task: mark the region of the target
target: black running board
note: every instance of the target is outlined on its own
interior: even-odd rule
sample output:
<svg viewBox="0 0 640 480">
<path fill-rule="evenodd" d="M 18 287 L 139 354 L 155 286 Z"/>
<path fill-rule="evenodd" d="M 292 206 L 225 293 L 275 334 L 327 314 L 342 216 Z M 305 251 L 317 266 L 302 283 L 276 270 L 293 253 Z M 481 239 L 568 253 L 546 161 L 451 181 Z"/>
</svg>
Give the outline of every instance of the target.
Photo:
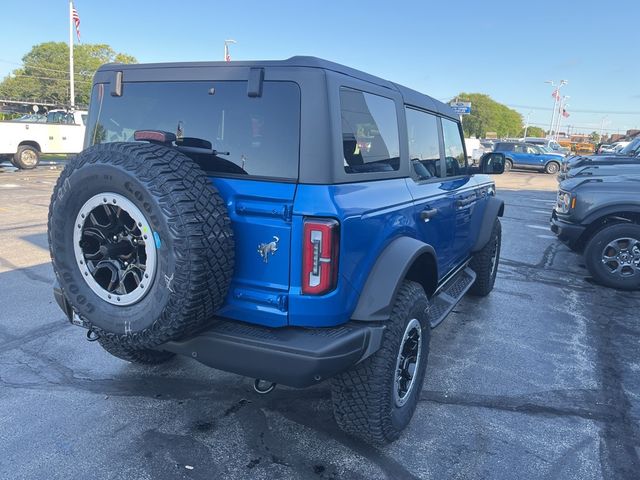
<svg viewBox="0 0 640 480">
<path fill-rule="evenodd" d="M 475 272 L 471 268 L 467 267 L 454 274 L 437 292 L 431 301 L 429 312 L 431 327 L 434 328 L 442 322 L 473 284 L 476 278 Z"/>
</svg>

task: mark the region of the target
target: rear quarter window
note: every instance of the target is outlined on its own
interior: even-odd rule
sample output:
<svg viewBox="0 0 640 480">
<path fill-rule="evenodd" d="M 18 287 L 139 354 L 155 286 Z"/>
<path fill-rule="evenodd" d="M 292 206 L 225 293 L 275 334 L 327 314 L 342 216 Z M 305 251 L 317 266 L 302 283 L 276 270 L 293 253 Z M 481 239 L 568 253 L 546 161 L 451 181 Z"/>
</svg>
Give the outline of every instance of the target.
<svg viewBox="0 0 640 480">
<path fill-rule="evenodd" d="M 391 99 L 361 91 L 345 88 L 340 88 L 342 134 L 345 173 L 356 173 L 394 171 L 399 169 L 400 158 L 398 125 L 395 102 Z"/>
<path fill-rule="evenodd" d="M 281 179 L 296 179 L 298 174 L 300 115 L 300 89 L 294 82 L 264 82 L 261 97 L 247 96 L 247 81 L 199 81 L 194 82 L 154 82 L 124 83 L 122 97 L 113 97 L 108 94 L 108 88 L 101 84 L 95 86 L 92 95 L 87 141 L 88 145 L 112 142 L 132 142 L 135 130 L 162 130 L 176 135 L 178 148 L 193 159 L 206 171 L 213 174 L 248 176 Z"/>
</svg>

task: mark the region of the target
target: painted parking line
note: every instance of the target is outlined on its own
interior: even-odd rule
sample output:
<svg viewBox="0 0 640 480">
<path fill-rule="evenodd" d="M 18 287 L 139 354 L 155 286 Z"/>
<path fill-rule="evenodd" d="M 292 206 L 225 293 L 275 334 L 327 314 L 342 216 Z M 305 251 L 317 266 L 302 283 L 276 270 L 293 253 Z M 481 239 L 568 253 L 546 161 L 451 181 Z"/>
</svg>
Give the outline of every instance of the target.
<svg viewBox="0 0 640 480">
<path fill-rule="evenodd" d="M 533 212 L 538 213 L 545 214 L 549 214 L 551 213 L 547 210 L 533 210 Z"/>
<path fill-rule="evenodd" d="M 0 184 L 0 188 L 20 188 L 20 185 L 16 184 Z"/>
<path fill-rule="evenodd" d="M 542 235 L 537 235 L 538 238 L 547 239 L 551 239 L 555 240 L 556 238 L 555 236 L 551 235 L 546 235 L 540 234 Z"/>
</svg>

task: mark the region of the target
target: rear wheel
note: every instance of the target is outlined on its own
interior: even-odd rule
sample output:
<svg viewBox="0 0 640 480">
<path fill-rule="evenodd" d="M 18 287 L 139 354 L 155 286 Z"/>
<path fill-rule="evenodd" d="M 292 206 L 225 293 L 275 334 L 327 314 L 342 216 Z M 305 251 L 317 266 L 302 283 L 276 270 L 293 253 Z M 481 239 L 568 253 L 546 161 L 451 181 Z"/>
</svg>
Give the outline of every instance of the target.
<svg viewBox="0 0 640 480">
<path fill-rule="evenodd" d="M 587 268 L 596 281 L 606 286 L 619 289 L 630 290 L 640 289 L 640 224 L 614 224 L 597 232 L 589 241 L 586 246 L 584 255 Z"/>
<path fill-rule="evenodd" d="M 496 218 L 490 239 L 484 247 L 474 255 L 469 265 L 472 270 L 476 273 L 476 279 L 469 291 L 470 294 L 478 296 L 486 296 L 491 292 L 494 286 L 497 273 L 500 255 L 501 243 L 501 224 L 498 218 Z"/>
<path fill-rule="evenodd" d="M 116 357 L 129 362 L 141 364 L 152 365 L 163 363 L 169 360 L 176 355 L 173 353 L 164 351 L 141 348 L 135 348 L 122 343 L 122 342 L 115 342 L 111 341 L 106 338 L 101 338 L 97 341 L 107 352 Z"/>
<path fill-rule="evenodd" d="M 37 167 L 39 163 L 40 159 L 40 154 L 39 150 L 32 146 L 28 145 L 23 145 L 18 148 L 16 153 L 13 157 L 12 163 L 18 168 L 23 169 L 32 169 Z"/>
<path fill-rule="evenodd" d="M 421 391 L 426 369 L 429 350 L 430 328 L 428 313 L 429 302 L 423 289 L 419 284 L 405 280 L 400 287 L 394 307 L 383 336 L 381 348 L 373 355 L 332 380 L 332 395 L 334 416 L 340 428 L 369 442 L 378 443 L 389 443 L 398 438 L 413 416 Z"/>
<path fill-rule="evenodd" d="M 549 162 L 545 167 L 545 172 L 548 174 L 557 174 L 560 168 L 558 163 L 554 162 Z"/>
</svg>

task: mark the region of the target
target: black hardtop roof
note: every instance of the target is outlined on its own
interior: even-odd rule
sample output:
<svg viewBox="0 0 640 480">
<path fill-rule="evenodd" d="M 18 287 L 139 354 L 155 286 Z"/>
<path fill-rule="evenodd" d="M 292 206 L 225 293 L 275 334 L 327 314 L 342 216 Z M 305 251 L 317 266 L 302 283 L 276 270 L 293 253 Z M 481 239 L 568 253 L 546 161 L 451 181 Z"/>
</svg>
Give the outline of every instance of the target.
<svg viewBox="0 0 640 480">
<path fill-rule="evenodd" d="M 310 56 L 295 56 L 285 60 L 247 61 L 235 61 L 231 62 L 219 61 L 133 64 L 109 63 L 101 66 L 98 71 L 117 71 L 138 69 L 218 67 L 232 68 L 243 67 L 301 67 L 322 69 L 339 73 L 352 77 L 386 88 L 397 91 L 403 96 L 405 103 L 421 108 L 428 109 L 457 120 L 458 116 L 450 106 L 431 97 L 409 88 L 367 73 L 343 65 L 319 58 Z"/>
</svg>

